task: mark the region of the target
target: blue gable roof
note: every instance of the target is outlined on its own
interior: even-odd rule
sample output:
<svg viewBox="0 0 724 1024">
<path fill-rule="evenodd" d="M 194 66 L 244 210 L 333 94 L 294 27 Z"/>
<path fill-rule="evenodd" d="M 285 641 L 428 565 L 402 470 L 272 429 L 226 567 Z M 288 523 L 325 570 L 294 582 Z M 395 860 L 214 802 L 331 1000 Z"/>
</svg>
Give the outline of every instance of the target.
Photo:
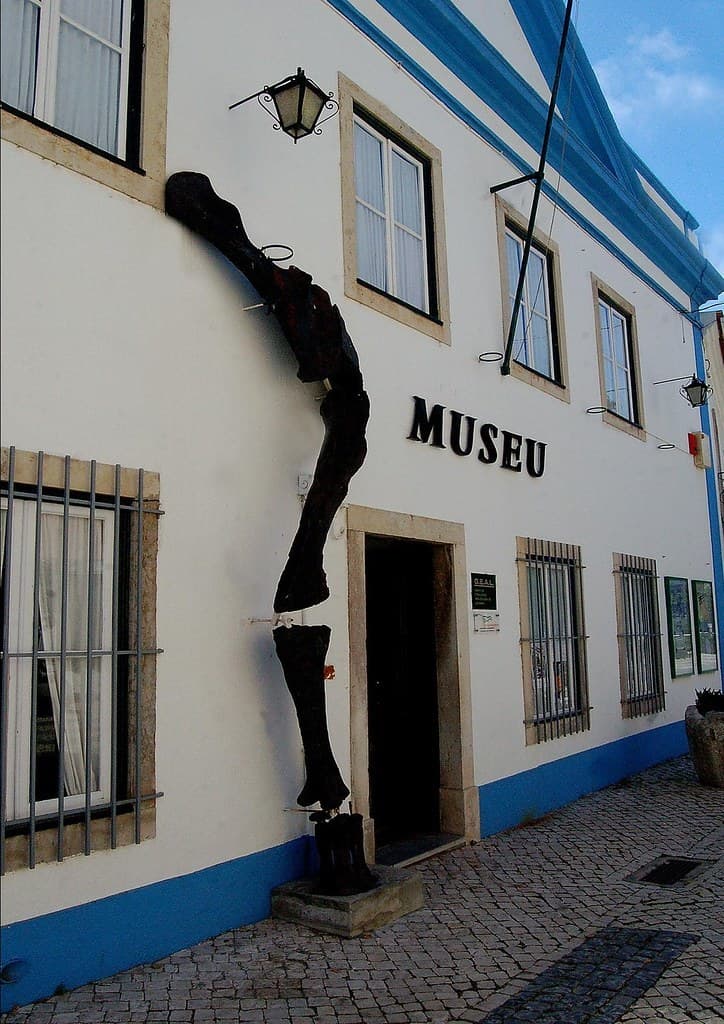
<svg viewBox="0 0 724 1024">
<path fill-rule="evenodd" d="M 637 170 L 668 200 L 668 193 L 634 154 L 621 137 L 584 52 L 574 32 L 564 68 L 564 81 L 572 81 L 572 95 L 566 124 L 557 116 L 554 123 L 548 161 L 607 219 L 691 298 L 695 306 L 724 290 L 724 280 L 643 189 Z M 542 98 L 450 0 L 377 0 L 395 18 L 536 151 L 541 144 L 548 105 L 547 98 Z M 355 8 L 350 0 L 330 0 L 331 4 L 352 21 L 466 123 L 499 150 L 524 174 L 534 169 L 403 50 Z M 546 81 L 551 82 L 559 48 L 564 9 L 561 0 L 509 0 Z M 546 183 L 543 189 L 595 236 L 601 238 L 600 232 Z M 609 240 L 608 248 L 630 266 L 632 262 Z M 663 295 L 662 289 L 639 268 L 639 275 Z M 694 224 L 688 214 L 687 226 Z"/>
</svg>

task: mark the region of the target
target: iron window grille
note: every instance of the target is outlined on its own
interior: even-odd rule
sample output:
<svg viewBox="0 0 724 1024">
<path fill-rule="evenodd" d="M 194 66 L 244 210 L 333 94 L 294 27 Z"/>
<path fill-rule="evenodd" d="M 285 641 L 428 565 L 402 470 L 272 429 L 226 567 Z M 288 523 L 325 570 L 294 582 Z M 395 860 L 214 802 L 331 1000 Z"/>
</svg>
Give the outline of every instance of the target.
<svg viewBox="0 0 724 1024">
<path fill-rule="evenodd" d="M 665 710 L 665 698 L 661 651 L 661 637 L 657 585 L 656 560 L 616 553 L 614 559 L 622 713 L 624 717 L 639 717 Z"/>
<path fill-rule="evenodd" d="M 2 871 L 76 853 L 140 842 L 154 826 L 145 812 L 161 794 L 155 792 L 155 662 L 160 649 L 155 646 L 155 576 L 159 507 L 157 474 L 21 451 L 2 449 L 0 516 L 2 524 L 2 676 L 0 786 L 0 867 Z"/>
<path fill-rule="evenodd" d="M 590 722 L 582 580 L 581 549 L 575 545 L 518 537 L 518 556 L 522 635 L 521 646 L 523 669 L 526 736 L 528 742 L 544 742 L 589 729 Z"/>
</svg>

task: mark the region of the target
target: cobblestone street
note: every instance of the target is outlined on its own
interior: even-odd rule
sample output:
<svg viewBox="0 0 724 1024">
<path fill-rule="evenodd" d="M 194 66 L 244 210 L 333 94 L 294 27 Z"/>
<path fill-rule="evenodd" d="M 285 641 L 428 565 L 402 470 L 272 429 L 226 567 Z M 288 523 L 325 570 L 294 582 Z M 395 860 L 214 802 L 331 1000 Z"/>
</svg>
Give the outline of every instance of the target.
<svg viewBox="0 0 724 1024">
<path fill-rule="evenodd" d="M 271 920 L 224 934 L 163 960 L 6 1014 L 8 1024 L 89 1024 L 93 1022 L 171 1022 L 197 1024 L 213 1021 L 337 1024 L 450 1024 L 464 1022 L 492 1024 L 615 1024 L 714 1024 L 724 1021 L 724 792 L 699 787 L 687 757 L 664 764 L 577 802 L 533 824 L 432 859 L 418 867 L 426 887 L 426 908 L 374 933 L 355 939 L 340 939 Z M 670 886 L 630 881 L 629 877 L 664 854 L 708 861 L 701 871 Z"/>
</svg>

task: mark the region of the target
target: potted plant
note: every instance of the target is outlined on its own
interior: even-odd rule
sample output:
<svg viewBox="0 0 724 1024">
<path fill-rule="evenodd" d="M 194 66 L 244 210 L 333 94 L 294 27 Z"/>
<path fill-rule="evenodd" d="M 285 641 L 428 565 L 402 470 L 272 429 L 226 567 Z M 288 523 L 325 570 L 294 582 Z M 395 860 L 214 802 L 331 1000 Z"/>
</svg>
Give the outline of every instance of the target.
<svg viewBox="0 0 724 1024">
<path fill-rule="evenodd" d="M 690 752 L 699 780 L 703 785 L 724 788 L 724 692 L 707 689 L 695 691 L 696 703 L 686 708 L 685 721 L 686 732 Z"/>
</svg>

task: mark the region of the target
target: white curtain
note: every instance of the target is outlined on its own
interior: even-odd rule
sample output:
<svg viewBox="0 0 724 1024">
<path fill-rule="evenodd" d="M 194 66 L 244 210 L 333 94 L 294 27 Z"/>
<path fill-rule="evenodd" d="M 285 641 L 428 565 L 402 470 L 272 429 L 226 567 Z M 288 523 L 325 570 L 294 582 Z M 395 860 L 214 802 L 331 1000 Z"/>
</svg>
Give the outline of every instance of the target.
<svg viewBox="0 0 724 1024">
<path fill-rule="evenodd" d="M 0 15 L 0 72 L 2 101 L 19 110 L 32 114 L 34 105 L 39 13 L 39 8 L 28 0 L 1 0 Z"/>
<path fill-rule="evenodd" d="M 64 772 L 66 795 L 71 796 L 85 793 L 86 753 L 87 659 L 84 655 L 67 656 L 65 670 Z M 41 521 L 41 552 L 39 586 L 39 596 L 44 650 L 60 651 L 62 635 L 62 587 L 63 517 L 55 514 L 43 514 Z M 89 530 L 89 518 L 71 515 L 68 520 L 68 558 L 66 644 L 68 650 L 84 650 L 87 646 Z M 95 521 L 94 526 L 94 602 L 92 610 L 91 648 L 101 644 L 102 602 L 102 565 L 103 521 Z M 99 659 L 94 659 L 92 672 L 91 745 L 91 790 L 99 789 L 100 739 L 100 680 Z M 61 658 L 49 657 L 46 661 L 56 734 L 61 737 Z"/>
<path fill-rule="evenodd" d="M 383 148 L 380 140 L 355 123 L 355 166 L 357 203 L 356 208 L 357 270 L 360 279 L 384 291 L 389 291 L 387 268 L 386 211 L 383 163 Z"/>
<path fill-rule="evenodd" d="M 54 123 L 58 128 L 107 152 L 117 153 L 121 63 L 121 55 L 102 41 L 88 34 L 85 29 L 116 45 L 121 43 L 123 0 L 63 0 L 60 12 L 72 18 L 76 25 L 60 18 Z"/>
</svg>

